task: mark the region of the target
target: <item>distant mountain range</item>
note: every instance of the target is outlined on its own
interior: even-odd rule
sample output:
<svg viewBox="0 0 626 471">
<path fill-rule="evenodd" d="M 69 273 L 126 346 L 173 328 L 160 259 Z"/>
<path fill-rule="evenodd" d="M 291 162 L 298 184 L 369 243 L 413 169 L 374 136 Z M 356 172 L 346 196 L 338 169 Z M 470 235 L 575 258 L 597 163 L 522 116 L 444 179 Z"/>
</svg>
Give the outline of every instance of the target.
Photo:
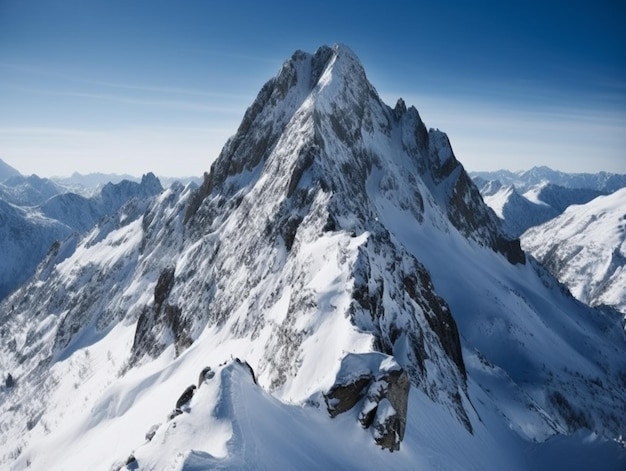
<svg viewBox="0 0 626 471">
<path fill-rule="evenodd" d="M 594 174 L 569 174 L 552 170 L 546 167 L 536 167 L 530 170 L 522 172 L 512 172 L 504 170 L 492 172 L 471 172 L 472 179 L 478 187 L 485 201 L 496 213 L 502 222 L 502 226 L 506 233 L 513 237 L 519 237 L 529 228 L 543 223 L 561 214 L 568 207 L 574 204 L 584 204 L 599 196 L 608 194 L 619 188 L 626 187 L 626 175 L 601 172 Z"/>
<path fill-rule="evenodd" d="M 524 249 L 541 261 L 552 274 L 570 289 L 578 299 L 592 306 L 608 305 L 626 315 L 626 262 L 625 228 L 626 210 L 626 175 L 601 172 L 594 174 L 569 174 L 552 170 L 546 167 L 537 167 L 525 172 L 511 172 L 504 170 L 493 172 L 473 172 L 473 178 L 480 190 L 484 200 L 494 211 L 500 219 L 503 230 L 512 237 L 521 237 Z"/>
<path fill-rule="evenodd" d="M 100 219 L 114 214 L 123 206 L 133 199 L 146 199 L 159 193 L 163 190 L 157 178 L 151 174 L 144 176 L 140 183 L 124 180 L 116 184 L 108 183 L 88 197 L 72 192 L 67 188 L 51 180 L 33 175 L 26 177 L 14 172 L 9 172 L 10 176 L 0 183 L 0 251 L 2 263 L 0 265 L 0 300 L 30 277 L 55 242 L 61 242 L 71 236 L 75 242 L 79 235 L 88 232 Z"/>
<path fill-rule="evenodd" d="M 13 177 L 18 177 L 14 180 L 12 180 L 6 184 L 12 187 L 18 186 L 24 182 L 33 182 L 32 186 L 39 189 L 42 185 L 36 180 L 44 180 L 49 187 L 47 197 L 60 193 L 67 192 L 72 192 L 86 196 L 90 196 L 101 187 L 109 183 L 118 183 L 125 180 L 137 183 L 141 181 L 141 177 L 137 177 L 129 174 L 95 173 L 83 174 L 75 172 L 70 176 L 55 176 L 47 178 L 43 178 L 36 175 L 26 176 L 21 174 L 19 171 L 0 159 L 0 184 Z M 199 185 L 202 181 L 202 176 L 173 177 L 167 176 L 157 176 L 164 187 L 168 187 L 173 183 L 178 182 L 184 185 L 191 183 Z M 20 204 L 24 202 L 38 204 L 46 200 L 43 194 L 42 199 L 34 200 L 18 200 Z M 4 194 L 0 194 L 0 198 L 6 199 Z"/>
<path fill-rule="evenodd" d="M 626 175 L 601 171 L 597 173 L 567 173 L 555 170 L 545 166 L 539 166 L 528 170 L 515 172 L 507 170 L 489 171 L 478 171 L 470 172 L 470 176 L 481 186 L 487 181 L 495 180 L 505 185 L 514 185 L 520 193 L 524 193 L 535 187 L 548 183 L 562 187 L 577 189 L 582 188 L 596 190 L 606 194 L 611 193 L 622 187 L 626 187 Z"/>
<path fill-rule="evenodd" d="M 139 182 L 141 178 L 126 174 L 114 174 L 96 173 L 82 174 L 75 172 L 69 177 L 60 177 L 56 176 L 50 178 L 55 182 L 70 188 L 76 189 L 81 193 L 81 189 L 92 190 L 96 189 L 108 183 L 118 183 L 124 180 Z M 202 181 L 202 177 L 198 176 L 179 177 L 159 176 L 159 180 L 164 187 L 168 187 L 173 183 L 178 182 L 184 185 L 189 183 L 200 184 Z"/>
<path fill-rule="evenodd" d="M 19 206 L 34 206 L 43 203 L 50 198 L 59 194 L 69 191 L 69 189 L 47 178 L 41 178 L 36 175 L 26 176 L 19 174 L 10 177 L 0 182 L 0 199 L 12 204 Z"/>
</svg>

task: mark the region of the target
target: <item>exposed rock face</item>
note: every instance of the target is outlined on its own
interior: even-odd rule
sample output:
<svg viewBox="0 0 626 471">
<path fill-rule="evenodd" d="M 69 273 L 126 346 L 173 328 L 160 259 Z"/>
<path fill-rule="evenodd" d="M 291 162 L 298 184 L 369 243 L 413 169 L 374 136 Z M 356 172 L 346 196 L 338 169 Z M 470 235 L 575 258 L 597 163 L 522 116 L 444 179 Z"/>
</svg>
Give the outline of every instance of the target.
<svg viewBox="0 0 626 471">
<path fill-rule="evenodd" d="M 198 382 L 198 387 L 199 389 L 203 382 L 212 379 L 215 375 L 215 373 L 210 366 L 207 366 L 200 372 Z"/>
<path fill-rule="evenodd" d="M 371 354 L 367 355 L 349 355 L 344 358 L 341 369 L 337 376 L 336 382 L 324 396 L 329 414 L 333 417 L 357 407 L 358 413 L 358 419 L 363 428 L 371 428 L 373 437 L 378 445 L 391 451 L 398 450 L 403 439 L 407 420 L 407 408 L 410 385 L 409 378 L 405 371 L 390 357 L 380 354 Z"/>
<path fill-rule="evenodd" d="M 182 309 L 175 305 L 168 304 L 166 301 L 172 289 L 175 279 L 175 267 L 166 267 L 161 273 L 154 290 L 154 303 L 152 307 L 146 306 L 138 319 L 136 331 L 132 349 L 132 362 L 137 361 L 145 355 L 158 356 L 167 346 L 167 340 L 154 334 L 156 329 L 164 326 L 174 339 L 177 354 L 192 343 L 186 334 L 187 328 L 185 324 L 186 320 L 182 316 Z"/>
<path fill-rule="evenodd" d="M 180 409 L 190 401 L 194 395 L 195 391 L 198 388 L 194 385 L 190 385 L 190 386 L 186 388 L 179 398 L 176 403 L 176 409 Z"/>
<path fill-rule="evenodd" d="M 335 417 L 339 414 L 347 411 L 353 408 L 364 396 L 373 380 L 373 374 L 366 374 L 344 384 L 335 384 L 328 392 L 325 396 L 328 410 L 331 417 Z"/>
<path fill-rule="evenodd" d="M 161 307 L 163 303 L 167 298 L 170 293 L 173 286 L 174 281 L 175 267 L 166 267 L 161 273 L 158 280 L 154 290 L 154 298 L 155 306 Z"/>
</svg>

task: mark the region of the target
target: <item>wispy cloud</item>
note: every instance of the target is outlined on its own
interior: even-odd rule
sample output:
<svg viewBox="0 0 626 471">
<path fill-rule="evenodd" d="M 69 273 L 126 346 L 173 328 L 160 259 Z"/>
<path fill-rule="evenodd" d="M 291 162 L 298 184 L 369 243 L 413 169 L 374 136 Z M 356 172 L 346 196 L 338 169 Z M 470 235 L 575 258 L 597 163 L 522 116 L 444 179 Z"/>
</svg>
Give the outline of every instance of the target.
<svg viewBox="0 0 626 471">
<path fill-rule="evenodd" d="M 227 99 L 236 103 L 249 102 L 255 97 L 251 95 L 194 89 L 190 88 L 175 87 L 147 84 L 136 84 L 96 79 L 64 73 L 60 73 L 51 69 L 0 62 L 0 69 L 11 70 L 26 74 L 59 79 L 66 84 L 58 88 L 72 88 L 71 92 L 57 89 L 30 89 L 5 80 L 1 83 L 6 87 L 39 93 L 60 94 L 88 97 L 102 97 L 115 100 L 133 100 L 137 104 L 141 104 L 140 100 L 106 93 L 106 90 L 125 90 L 156 95 L 178 95 L 222 100 Z M 102 93 L 93 93 L 77 91 L 69 84 L 85 85 L 102 89 Z"/>
<path fill-rule="evenodd" d="M 5 85 L 5 88 L 28 93 L 46 95 L 60 97 L 69 97 L 91 99 L 133 105 L 156 107 L 160 107 L 200 112 L 236 115 L 241 115 L 242 111 L 241 107 L 233 106 L 219 106 L 190 100 L 170 99 L 166 99 L 151 96 L 142 98 L 137 96 L 106 93 L 44 89 L 40 88 L 25 87 L 14 85 Z"/>
<path fill-rule="evenodd" d="M 193 89 L 188 89 L 173 87 L 156 86 L 146 85 L 137 85 L 102 81 L 88 80 L 83 80 L 83 83 L 86 83 L 111 88 L 137 91 L 144 92 L 152 92 L 164 94 L 168 94 L 185 95 L 208 98 L 227 98 L 237 100 L 251 100 L 252 96 L 232 93 L 209 91 L 204 91 Z"/>
<path fill-rule="evenodd" d="M 48 136 L 71 137 L 91 137 L 104 135 L 103 133 L 98 131 L 90 131 L 82 129 L 74 129 L 58 127 L 0 127 L 0 138 L 10 136 Z"/>
</svg>

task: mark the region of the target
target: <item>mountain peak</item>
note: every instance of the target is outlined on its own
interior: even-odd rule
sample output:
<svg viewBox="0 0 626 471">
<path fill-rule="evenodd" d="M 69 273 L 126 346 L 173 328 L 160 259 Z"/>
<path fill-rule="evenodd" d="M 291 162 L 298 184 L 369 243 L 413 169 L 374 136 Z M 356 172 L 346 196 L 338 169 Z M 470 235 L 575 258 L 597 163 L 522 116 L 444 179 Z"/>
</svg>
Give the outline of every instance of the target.
<svg viewBox="0 0 626 471">
<path fill-rule="evenodd" d="M 351 68 L 360 69 L 364 72 L 363 66 L 355 53 L 348 47 L 348 46 L 338 43 L 332 46 L 324 45 L 318 48 L 313 54 L 305 52 L 301 50 L 296 50 L 288 60 L 284 62 L 278 75 L 279 77 L 283 71 L 290 68 L 295 64 L 304 63 L 311 66 L 310 70 L 311 88 L 314 88 L 324 71 L 329 67 L 335 74 L 339 73 L 351 71 Z"/>
<path fill-rule="evenodd" d="M 385 186 L 384 193 L 420 220 L 425 210 L 424 202 L 432 200 L 438 213 L 464 235 L 507 255 L 511 261 L 523 262 L 524 258 L 517 244 L 510 245 L 498 232 L 496 219 L 482 202 L 479 193 L 456 158 L 446 134 L 438 130 L 427 130 L 416 109 L 399 100 L 394 109 L 384 103 L 368 80 L 362 65 L 354 53 L 344 45 L 321 46 L 314 54 L 297 51 L 282 66 L 278 74 L 264 85 L 253 104 L 248 109 L 236 134 L 227 142 L 201 187 L 189 204 L 185 222 L 192 217 L 209 194 L 227 198 L 241 192 L 247 193 L 259 182 L 263 182 L 262 198 L 273 193 L 273 202 L 291 197 L 297 189 L 311 192 L 317 187 L 333 194 L 333 199 L 350 201 L 349 205 L 361 205 L 362 221 L 376 220 L 378 209 L 372 209 L 373 196 L 367 187 L 373 175 L 390 173 L 379 185 Z M 352 219 L 352 226 L 342 229 L 360 232 L 369 225 L 355 227 L 356 219 Z M 389 192 L 387 177 L 403 191 Z M 434 198 L 422 197 L 431 192 Z"/>
<path fill-rule="evenodd" d="M 284 62 L 277 76 L 269 81 L 266 86 L 274 87 L 277 97 L 287 98 L 291 92 L 301 99 L 292 101 L 297 105 L 301 105 L 308 97 L 318 101 L 321 95 L 325 95 L 329 99 L 336 99 L 339 92 L 345 94 L 348 83 L 350 88 L 363 87 L 369 90 L 373 88 L 367 79 L 364 68 L 355 53 L 345 45 L 337 44 L 331 47 L 326 45 L 320 47 L 312 54 L 297 50 L 288 60 Z"/>
</svg>

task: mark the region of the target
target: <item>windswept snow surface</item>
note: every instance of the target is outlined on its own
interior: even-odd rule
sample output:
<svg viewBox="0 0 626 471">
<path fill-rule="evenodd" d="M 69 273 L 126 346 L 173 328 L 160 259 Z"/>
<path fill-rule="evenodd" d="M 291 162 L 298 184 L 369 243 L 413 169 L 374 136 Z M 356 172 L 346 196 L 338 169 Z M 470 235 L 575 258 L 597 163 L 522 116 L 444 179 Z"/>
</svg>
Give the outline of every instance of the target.
<svg viewBox="0 0 626 471">
<path fill-rule="evenodd" d="M 602 305 L 611 305 L 626 315 L 626 189 L 621 189 L 610 195 L 599 197 L 585 205 L 571 206 L 559 217 L 540 226 L 529 229 L 521 238 L 524 248 L 545 264 L 552 273 L 571 290 L 572 294 L 585 303 L 593 306 Z"/>
<path fill-rule="evenodd" d="M 499 231 L 497 222 L 458 162 L 444 132 L 427 130 L 416 110 L 400 101 L 393 109 L 382 103 L 353 53 L 345 46 L 321 47 L 314 55 L 297 51 L 260 93 L 199 189 L 174 185 L 151 200 L 129 204 L 97 225 L 73 247 L 58 243 L 39 267 L 32 280 L 0 304 L 0 372 L 11 375 L 14 383 L 0 387 L 0 467 L 11 470 L 90 469 L 98 470 L 319 469 L 528 470 L 585 469 L 591 461 L 598 469 L 624 469 L 626 457 L 618 438 L 626 433 L 626 344 L 620 318 L 577 302 L 539 265 L 525 258 Z M 410 379 L 405 435 L 399 450 L 392 453 L 375 445 L 376 430 L 362 428 L 358 416 L 369 396 L 356 396 L 357 405 L 331 419 L 323 396 L 330 388 L 368 370 L 395 372 L 402 368 Z M 381 420 L 397 413 L 388 397 L 379 398 L 376 416 Z M 173 414 L 177 401 L 190 385 L 197 385 L 196 393 Z M 198 378 L 206 366 L 215 374 Z"/>
</svg>

